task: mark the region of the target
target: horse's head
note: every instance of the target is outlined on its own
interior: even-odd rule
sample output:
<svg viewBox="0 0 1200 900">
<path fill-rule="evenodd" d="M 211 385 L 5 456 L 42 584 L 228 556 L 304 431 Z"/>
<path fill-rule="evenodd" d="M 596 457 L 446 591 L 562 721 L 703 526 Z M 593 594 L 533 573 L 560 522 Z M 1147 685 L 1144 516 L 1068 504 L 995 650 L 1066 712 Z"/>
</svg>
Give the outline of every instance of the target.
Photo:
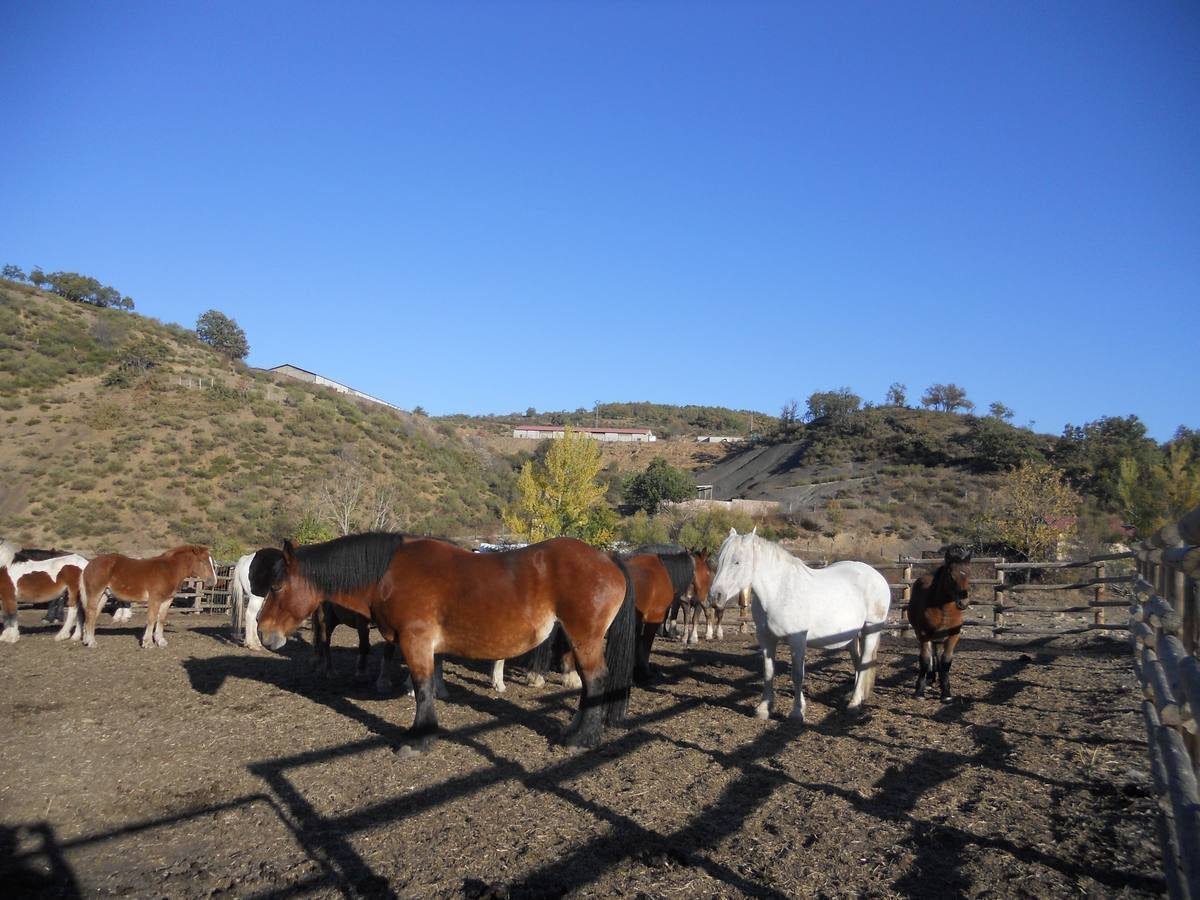
<svg viewBox="0 0 1200 900">
<path fill-rule="evenodd" d="M 732 527 L 718 553 L 716 572 L 712 579 L 708 595 L 710 604 L 722 610 L 730 598 L 740 595 L 743 590 L 752 584 L 755 566 L 755 551 L 754 542 L 757 538 L 754 532 L 740 536 Z"/>
<path fill-rule="evenodd" d="M 266 584 L 265 599 L 259 615 L 259 631 L 261 643 L 272 650 L 277 650 L 283 647 L 289 634 L 314 612 L 322 598 L 315 586 L 300 573 L 294 545 L 289 541 L 284 541 L 282 553 L 264 557 L 264 565 L 269 567 L 261 584 Z M 252 590 L 255 589 L 252 574 Z"/>
<path fill-rule="evenodd" d="M 693 575 L 691 587 L 692 595 L 707 604 L 711 589 L 713 573 L 710 567 L 707 552 L 702 550 L 692 553 L 693 564 Z"/>
<path fill-rule="evenodd" d="M 214 564 L 208 547 L 201 545 L 189 545 L 181 549 L 185 553 L 188 562 L 187 577 L 203 580 L 206 585 L 210 587 L 214 586 L 217 578 Z"/>
<path fill-rule="evenodd" d="M 969 570 L 969 564 L 971 560 L 971 553 L 963 548 L 957 546 L 946 549 L 944 568 L 946 585 L 943 589 L 948 592 L 958 608 L 964 611 L 969 605 L 969 593 L 970 589 Z"/>
</svg>

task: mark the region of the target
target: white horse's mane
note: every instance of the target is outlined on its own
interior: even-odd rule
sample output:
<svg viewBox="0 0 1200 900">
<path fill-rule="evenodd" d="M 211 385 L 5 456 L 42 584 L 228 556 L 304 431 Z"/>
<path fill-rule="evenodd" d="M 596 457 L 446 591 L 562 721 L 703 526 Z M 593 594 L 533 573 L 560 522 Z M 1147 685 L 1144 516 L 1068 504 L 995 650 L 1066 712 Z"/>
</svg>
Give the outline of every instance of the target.
<svg viewBox="0 0 1200 900">
<path fill-rule="evenodd" d="M 21 550 L 20 546 L 8 540 L 0 540 L 0 569 L 10 565 L 18 552 Z"/>
<path fill-rule="evenodd" d="M 770 557 L 772 562 L 786 561 L 805 569 L 809 568 L 805 562 L 788 551 L 780 545 L 752 532 L 739 537 L 746 538 L 753 538 L 753 544 L 760 552 Z"/>
</svg>

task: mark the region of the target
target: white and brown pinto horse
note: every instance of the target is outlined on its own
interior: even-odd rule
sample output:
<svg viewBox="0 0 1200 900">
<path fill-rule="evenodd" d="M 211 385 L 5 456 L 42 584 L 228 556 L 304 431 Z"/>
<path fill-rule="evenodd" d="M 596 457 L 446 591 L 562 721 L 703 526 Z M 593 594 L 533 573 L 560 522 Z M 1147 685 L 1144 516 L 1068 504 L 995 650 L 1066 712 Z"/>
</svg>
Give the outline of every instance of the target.
<svg viewBox="0 0 1200 900">
<path fill-rule="evenodd" d="M 201 545 L 184 545 L 148 559 L 136 559 L 117 554 L 106 554 L 89 561 L 81 577 L 79 605 L 84 615 L 82 639 L 85 647 L 96 647 L 95 626 L 106 589 L 118 600 L 147 604 L 147 626 L 141 642 L 143 647 L 167 645 L 163 632 L 167 612 L 183 581 L 189 578 L 202 579 L 211 586 L 216 580 L 215 568 L 208 548 Z M 63 629 L 68 631 L 72 617 L 68 613 L 68 622 Z"/>
<path fill-rule="evenodd" d="M 81 573 L 88 561 L 78 554 L 63 554 L 46 559 L 21 559 L 21 550 L 9 541 L 0 542 L 0 606 L 3 612 L 3 631 L 0 635 L 0 642 L 16 643 L 19 637 L 18 603 L 52 602 L 66 592 L 70 607 L 74 607 L 77 601 Z"/>
</svg>

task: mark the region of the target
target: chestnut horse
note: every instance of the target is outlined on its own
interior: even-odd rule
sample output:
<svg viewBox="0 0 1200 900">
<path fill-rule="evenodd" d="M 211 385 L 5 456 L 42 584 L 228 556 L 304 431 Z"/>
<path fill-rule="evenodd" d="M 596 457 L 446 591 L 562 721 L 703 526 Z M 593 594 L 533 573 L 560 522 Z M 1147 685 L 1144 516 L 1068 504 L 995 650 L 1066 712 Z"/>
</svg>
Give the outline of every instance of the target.
<svg viewBox="0 0 1200 900">
<path fill-rule="evenodd" d="M 969 604 L 969 579 L 968 566 L 972 555 L 960 547 L 951 547 L 946 550 L 943 564 L 932 574 L 923 575 L 913 583 L 906 614 L 920 645 L 919 670 L 915 695 L 923 698 L 926 685 L 936 672 L 939 680 L 942 701 L 952 700 L 949 675 L 955 649 L 960 637 L 964 611 Z M 942 648 L 939 658 L 938 646 Z"/>
<path fill-rule="evenodd" d="M 569 639 L 584 680 L 579 710 L 563 737 L 570 745 L 595 746 L 601 739 L 604 724 L 620 721 L 625 712 L 633 667 L 635 628 L 633 592 L 623 563 L 573 538 L 557 538 L 515 550 L 480 555 L 437 540 L 399 538 L 391 535 L 352 535 L 323 544 L 297 548 L 286 542 L 258 623 L 263 644 L 272 649 L 282 648 L 287 636 L 326 598 L 374 620 L 383 636 L 402 649 L 416 689 L 416 714 L 407 736 L 420 748 L 428 746 L 438 728 L 433 693 L 436 655 L 444 654 L 482 660 L 511 659 L 541 644 L 559 622 Z"/>
<path fill-rule="evenodd" d="M 36 559 L 42 554 L 16 551 L 10 555 L 6 552 L 9 562 L 0 569 L 0 606 L 3 612 L 3 631 L 0 635 L 0 642 L 16 643 L 19 637 L 18 603 L 52 602 L 65 593 L 72 608 L 77 601 L 81 571 L 88 561 L 80 555 L 63 553 L 49 558 Z"/>
<path fill-rule="evenodd" d="M 203 579 L 210 585 L 216 582 L 215 568 L 208 548 L 200 545 L 183 545 L 148 559 L 136 559 L 117 554 L 107 554 L 96 557 L 87 564 L 81 580 L 79 605 L 84 615 L 82 634 L 84 647 L 96 647 L 95 626 L 106 588 L 117 600 L 148 604 L 146 629 L 140 644 L 145 648 L 154 644 L 160 647 L 168 646 L 163 631 L 167 612 L 175 595 L 184 580 L 191 578 Z M 74 617 L 69 613 L 64 629 L 68 631 Z"/>
</svg>

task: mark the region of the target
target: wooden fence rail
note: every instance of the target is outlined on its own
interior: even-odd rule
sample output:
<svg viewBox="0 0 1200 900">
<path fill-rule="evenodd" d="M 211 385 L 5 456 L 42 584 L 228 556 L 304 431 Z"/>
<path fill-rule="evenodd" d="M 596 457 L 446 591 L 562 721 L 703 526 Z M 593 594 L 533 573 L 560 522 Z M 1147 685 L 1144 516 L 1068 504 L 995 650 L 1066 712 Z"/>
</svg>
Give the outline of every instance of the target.
<svg viewBox="0 0 1200 900">
<path fill-rule="evenodd" d="M 1137 601 L 1131 609 L 1130 630 L 1134 668 L 1145 698 L 1141 708 L 1146 725 L 1152 775 L 1160 809 L 1158 826 L 1166 881 L 1171 898 L 1200 898 L 1200 790 L 1196 787 L 1200 745 L 1197 718 L 1200 714 L 1200 661 L 1197 657 L 1200 621 L 1200 506 L 1175 523 L 1165 527 L 1135 549 L 1139 576 L 1134 586 Z"/>
</svg>

